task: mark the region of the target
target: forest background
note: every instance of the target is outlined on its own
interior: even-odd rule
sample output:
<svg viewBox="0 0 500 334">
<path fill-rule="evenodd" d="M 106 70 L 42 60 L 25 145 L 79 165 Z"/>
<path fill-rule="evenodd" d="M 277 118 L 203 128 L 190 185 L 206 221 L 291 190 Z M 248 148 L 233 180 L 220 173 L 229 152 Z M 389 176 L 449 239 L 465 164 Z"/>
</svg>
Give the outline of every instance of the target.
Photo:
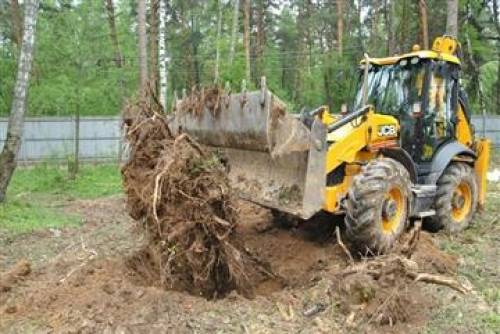
<svg viewBox="0 0 500 334">
<path fill-rule="evenodd" d="M 165 0 L 165 12 L 159 11 L 159 0 L 148 0 L 146 4 L 147 65 L 149 79 L 158 87 L 158 23 L 162 14 L 166 22 L 167 99 L 170 106 L 174 94 L 198 86 L 229 85 L 234 92 L 240 90 L 245 80 L 247 89 L 258 88 L 261 75 L 266 77 L 269 88 L 291 106 L 292 112 L 327 104 L 337 113 L 342 103 L 351 104 L 357 81 L 359 61 L 365 52 L 374 57 L 378 57 L 409 52 L 413 44 L 431 45 L 434 38 L 445 33 L 449 1 L 439 0 Z M 137 1 L 131 0 L 42 0 L 40 4 L 34 59 L 31 74 L 27 112 L 28 116 L 107 115 L 118 115 L 125 99 L 135 92 L 140 84 L 139 69 Z M 500 31 L 498 2 L 494 0 L 459 0 L 458 5 L 458 37 L 462 45 L 463 79 L 474 113 L 500 114 Z M 0 117 L 8 115 L 11 106 L 22 34 L 23 0 L 0 0 Z"/>
</svg>

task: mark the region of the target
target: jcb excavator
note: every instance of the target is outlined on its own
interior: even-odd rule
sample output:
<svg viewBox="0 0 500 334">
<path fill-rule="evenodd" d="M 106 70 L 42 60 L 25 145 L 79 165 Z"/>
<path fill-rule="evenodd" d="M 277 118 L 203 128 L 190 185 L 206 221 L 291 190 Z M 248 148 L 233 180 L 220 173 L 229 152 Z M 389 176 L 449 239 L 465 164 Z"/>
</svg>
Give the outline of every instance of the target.
<svg viewBox="0 0 500 334">
<path fill-rule="evenodd" d="M 227 92 L 218 98 L 217 104 L 206 104 L 202 112 L 187 112 L 181 107 L 189 96 L 175 102 L 173 124 L 176 131 L 189 133 L 204 144 L 221 149 L 228 162 L 229 174 L 235 188 L 243 198 L 280 212 L 306 219 L 322 212 L 345 216 L 345 235 L 356 252 L 382 253 L 390 249 L 412 219 L 422 219 L 433 229 L 443 229 L 452 233 L 459 232 L 469 225 L 476 210 L 485 203 L 486 175 L 489 162 L 490 141 L 475 137 L 466 96 L 460 82 L 460 60 L 457 55 L 460 45 L 453 37 L 444 36 L 436 38 L 431 50 L 421 50 L 415 45 L 411 53 L 385 58 L 365 58 L 360 65 L 360 83 L 352 111 L 341 115 L 331 115 L 327 107 L 321 107 L 299 118 L 287 113 L 285 105 L 267 89 L 264 80 L 259 91 L 231 94 Z"/>
</svg>

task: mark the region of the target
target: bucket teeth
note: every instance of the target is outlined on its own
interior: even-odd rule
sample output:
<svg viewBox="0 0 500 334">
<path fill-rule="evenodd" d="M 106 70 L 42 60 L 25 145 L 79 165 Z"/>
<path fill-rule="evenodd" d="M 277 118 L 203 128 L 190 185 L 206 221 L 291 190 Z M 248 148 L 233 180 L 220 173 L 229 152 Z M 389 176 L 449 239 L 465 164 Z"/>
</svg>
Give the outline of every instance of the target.
<svg viewBox="0 0 500 334">
<path fill-rule="evenodd" d="M 175 110 L 178 103 L 178 97 L 177 90 L 174 90 L 173 94 L 172 109 Z"/>
<path fill-rule="evenodd" d="M 225 84 L 224 93 L 223 97 L 224 105 L 226 109 L 229 108 L 230 102 L 231 87 L 229 81 L 226 81 Z"/>
<path fill-rule="evenodd" d="M 267 90 L 266 77 L 264 76 L 261 77 L 260 86 L 261 90 L 259 91 L 261 92 L 260 99 L 260 103 L 262 107 L 265 105 L 265 101 L 267 93 Z"/>
</svg>

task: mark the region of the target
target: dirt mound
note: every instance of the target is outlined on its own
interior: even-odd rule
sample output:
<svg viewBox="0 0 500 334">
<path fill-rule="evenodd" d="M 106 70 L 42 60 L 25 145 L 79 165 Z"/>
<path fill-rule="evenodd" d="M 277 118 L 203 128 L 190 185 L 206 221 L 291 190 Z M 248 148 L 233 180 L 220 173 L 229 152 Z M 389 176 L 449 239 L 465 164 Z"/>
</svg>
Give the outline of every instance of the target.
<svg viewBox="0 0 500 334">
<path fill-rule="evenodd" d="M 429 234 L 420 232 L 420 225 L 416 227 L 401 239 L 394 253 L 365 259 L 351 264 L 334 275 L 331 293 L 340 300 L 341 309 L 347 316 L 347 327 L 361 329 L 371 325 L 382 326 L 386 325 L 393 326 L 399 323 L 411 323 L 418 322 L 418 317 L 423 317 L 423 313 L 414 313 L 415 309 L 429 309 L 434 303 L 433 299 L 425 295 L 420 287 L 415 283 L 422 282 L 443 285 L 465 294 L 469 290 L 453 277 L 456 272 L 457 264 L 455 259 L 437 248 Z"/>
<path fill-rule="evenodd" d="M 158 287 L 160 270 L 155 269 L 150 280 L 146 279 L 147 274 L 132 270 L 124 258 L 132 257 L 145 262 L 150 255 L 135 252 L 141 248 L 134 233 L 118 234 L 116 229 L 107 229 L 116 219 L 116 212 L 123 210 L 123 203 L 116 201 L 104 206 L 98 201 L 88 201 L 88 212 L 101 223 L 87 222 L 79 232 L 93 229 L 84 239 L 103 237 L 102 243 L 84 245 L 68 239 L 63 251 L 41 266 L 33 262 L 33 272 L 18 279 L 6 293 L 0 292 L 0 333 L 34 332 L 79 333 L 121 332 L 168 333 L 217 332 L 270 332 L 411 333 L 419 332 L 433 312 L 433 306 L 439 303 L 435 294 L 422 286 L 434 278 L 440 282 L 457 283 L 453 278 L 454 259 L 436 247 L 432 236 L 426 233 L 419 234 L 419 242 L 402 248 L 405 252 L 352 262 L 335 239 L 335 231 L 318 233 L 316 222 L 304 222 L 293 228 L 260 227 L 271 223 L 272 215 L 268 210 L 241 200 L 234 203 L 239 214 L 238 224 L 234 228 L 234 238 L 243 242 L 248 253 L 266 261 L 273 270 L 274 276 L 250 276 L 255 286 L 256 298 L 246 299 L 233 292 L 223 299 L 214 301 Z M 451 273 L 440 274 L 440 268 L 450 268 Z M 406 239 L 413 240 L 414 233 L 410 233 Z M 24 270 L 6 270 L 10 272 L 27 272 Z M 53 243 L 54 237 L 44 236 Z M 100 256 L 90 256 L 93 250 Z M 147 265 L 139 265 L 143 269 L 152 267 Z M 127 219 L 122 226 L 131 224 Z M 27 268 L 23 264 L 14 267 Z"/>
<path fill-rule="evenodd" d="M 6 292 L 10 290 L 14 284 L 15 284 L 21 279 L 26 276 L 30 274 L 31 270 L 31 264 L 26 260 L 20 260 L 13 266 L 4 273 L 0 273 L 0 292 Z"/>
<path fill-rule="evenodd" d="M 151 280 L 157 279 L 161 285 L 173 289 L 178 289 L 209 298 L 220 297 L 235 289 L 245 295 L 251 295 L 253 289 L 248 275 L 258 275 L 255 263 L 234 235 L 233 231 L 238 221 L 238 216 L 228 178 L 221 158 L 214 152 L 208 151 L 186 134 L 182 134 L 175 138 L 171 134 L 164 117 L 160 114 L 161 110 L 150 97 L 146 96 L 136 103 L 129 105 L 126 114 L 136 115 L 133 121 L 128 124 L 127 138 L 131 148 L 129 160 L 122 169 L 125 190 L 127 195 L 129 213 L 134 219 L 141 221 L 149 241 L 147 248 L 128 261 L 133 268 Z"/>
<path fill-rule="evenodd" d="M 413 284 L 413 280 L 408 274 L 408 270 L 418 270 L 418 263 L 399 256 L 390 256 L 352 265 L 334 276 L 332 288 L 332 294 L 340 300 L 341 309 L 347 316 L 350 327 L 356 327 L 361 325 L 365 326 L 371 324 L 392 326 L 397 323 L 410 322 L 416 304 L 429 304 L 421 290 Z"/>
<path fill-rule="evenodd" d="M 416 248 L 411 258 L 418 263 L 421 269 L 428 272 L 435 272 L 442 274 L 454 275 L 457 271 L 458 267 L 458 262 L 456 257 L 441 250 L 436 246 L 430 234 L 428 233 L 422 233 L 416 246 Z"/>
</svg>

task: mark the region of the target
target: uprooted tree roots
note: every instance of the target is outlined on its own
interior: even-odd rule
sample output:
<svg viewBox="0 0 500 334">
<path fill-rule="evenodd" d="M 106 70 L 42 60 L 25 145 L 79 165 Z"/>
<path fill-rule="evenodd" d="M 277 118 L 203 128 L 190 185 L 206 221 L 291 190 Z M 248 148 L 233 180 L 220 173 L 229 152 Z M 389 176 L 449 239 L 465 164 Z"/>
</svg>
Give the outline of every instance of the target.
<svg viewBox="0 0 500 334">
<path fill-rule="evenodd" d="M 234 289 L 245 295 L 253 293 L 248 275 L 256 265 L 249 255 L 234 237 L 233 231 L 238 219 L 237 211 L 234 206 L 232 194 L 225 168 L 217 154 L 207 151 L 185 133 L 173 138 L 164 117 L 159 116 L 159 108 L 146 97 L 137 102 L 128 106 L 126 114 L 135 116 L 127 122 L 127 135 L 130 146 L 130 156 L 122 171 L 130 216 L 142 223 L 149 241 L 147 248 L 130 260 L 130 264 L 151 278 L 155 278 L 163 285 L 169 288 L 180 289 L 209 298 L 220 297 Z"/>
<path fill-rule="evenodd" d="M 215 117 L 221 110 L 223 97 L 225 93 L 224 90 L 218 87 L 214 87 L 210 88 L 204 89 L 199 90 L 193 89 L 190 95 L 183 97 L 182 101 L 179 106 L 174 106 L 176 112 L 185 113 L 190 113 L 199 117 L 203 112 L 204 108 L 208 109 Z"/>
<path fill-rule="evenodd" d="M 375 257 L 366 258 L 354 263 L 351 257 L 351 264 L 334 275 L 332 292 L 339 298 L 342 310 L 347 314 L 347 327 L 353 327 L 366 326 L 372 323 L 380 325 L 392 325 L 398 322 L 406 322 L 414 311 L 414 304 L 419 302 L 418 298 L 424 298 L 416 287 L 415 282 L 422 282 L 446 286 L 464 294 L 470 292 L 470 287 L 465 286 L 452 276 L 448 276 L 450 268 L 446 268 L 446 262 L 453 262 L 442 254 L 435 253 L 437 249 L 428 237 L 419 244 L 421 223 L 417 222 L 414 227 L 398 244 L 392 253 Z M 425 272 L 427 265 L 436 265 L 438 273 Z M 443 263 L 427 263 L 426 254 L 431 254 L 434 260 Z M 444 275 L 438 272 L 446 272 Z M 417 248 L 421 249 L 416 252 Z"/>
</svg>

